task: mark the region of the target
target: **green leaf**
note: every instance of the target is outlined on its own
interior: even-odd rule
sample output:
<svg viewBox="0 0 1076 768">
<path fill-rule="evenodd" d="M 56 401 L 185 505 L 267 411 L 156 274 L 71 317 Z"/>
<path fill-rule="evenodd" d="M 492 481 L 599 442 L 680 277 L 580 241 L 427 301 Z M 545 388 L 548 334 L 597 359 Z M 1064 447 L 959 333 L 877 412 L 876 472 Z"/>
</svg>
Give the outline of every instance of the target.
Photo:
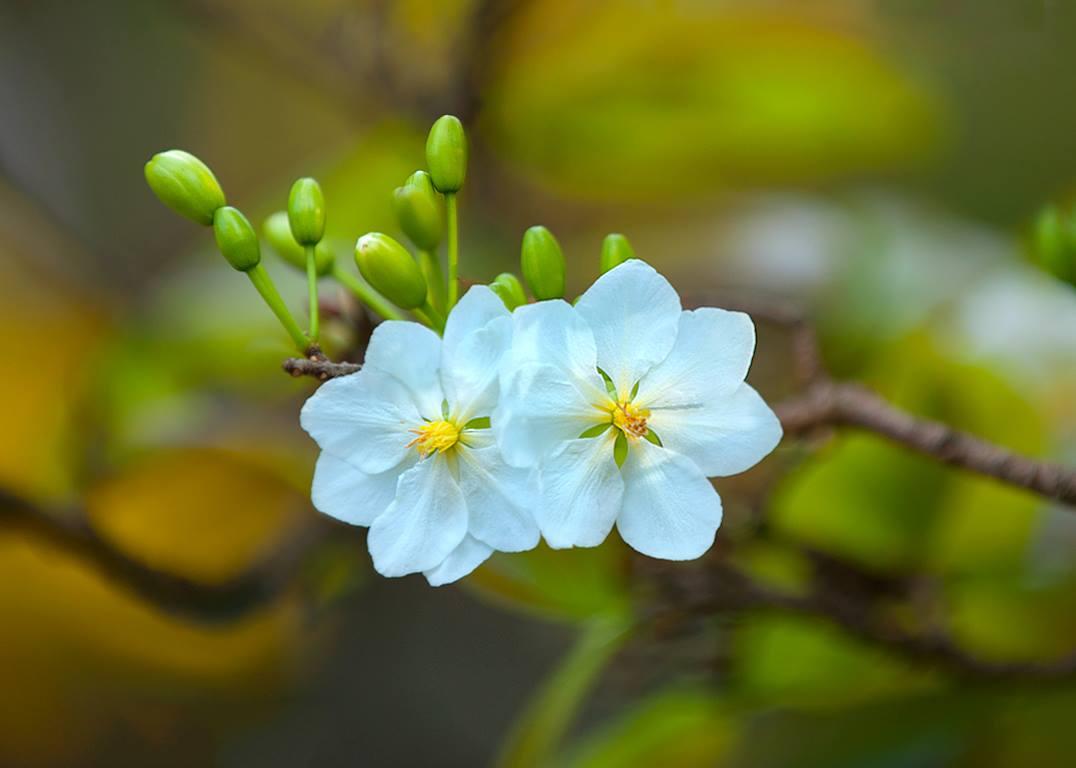
<svg viewBox="0 0 1076 768">
<path fill-rule="evenodd" d="M 752 10 L 742 4 L 690 3 L 671 11 L 661 3 L 636 3 L 627 8 L 615 3 L 531 3 L 515 20 L 511 46 L 486 97 L 483 125 L 496 150 L 537 181 L 562 194 L 602 200 L 651 200 L 662 197 L 687 197 L 720 184 L 787 183 L 893 165 L 924 151 L 936 134 L 933 100 L 864 33 L 822 23 L 777 7 Z"/>
</svg>

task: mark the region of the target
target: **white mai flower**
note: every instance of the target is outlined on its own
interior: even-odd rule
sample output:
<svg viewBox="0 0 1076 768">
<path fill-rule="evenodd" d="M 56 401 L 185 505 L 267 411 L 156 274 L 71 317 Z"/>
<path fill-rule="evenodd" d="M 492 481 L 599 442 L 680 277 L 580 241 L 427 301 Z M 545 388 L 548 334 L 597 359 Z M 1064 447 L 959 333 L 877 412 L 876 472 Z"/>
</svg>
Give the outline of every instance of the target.
<svg viewBox="0 0 1076 768">
<path fill-rule="evenodd" d="M 721 501 L 707 477 L 740 473 L 759 461 L 775 447 L 783 434 L 776 416 L 745 380 L 755 345 L 754 325 L 746 314 L 713 308 L 682 311 L 679 297 L 668 281 L 643 261 L 630 260 L 602 275 L 574 306 L 558 299 L 521 307 L 513 313 L 513 348 L 502 365 L 500 402 L 493 416 L 493 429 L 506 461 L 513 466 L 537 468 L 538 498 L 533 510 L 544 538 L 555 548 L 600 545 L 615 524 L 624 540 L 636 550 L 654 557 L 676 560 L 697 558 L 711 546 L 722 517 Z"/>
<path fill-rule="evenodd" d="M 448 583 L 467 575 L 495 550 L 522 551 L 535 547 L 540 535 L 527 506 L 527 472 L 504 463 L 488 425 L 497 398 L 499 361 L 511 344 L 511 318 L 501 299 L 483 285 L 471 288 L 449 315 L 443 338 L 414 322 L 388 321 L 376 327 L 360 372 L 325 382 L 303 407 L 300 424 L 321 446 L 312 488 L 313 504 L 324 513 L 356 525 L 369 526 L 368 546 L 376 569 L 387 577 L 423 572 L 433 586 Z"/>
</svg>

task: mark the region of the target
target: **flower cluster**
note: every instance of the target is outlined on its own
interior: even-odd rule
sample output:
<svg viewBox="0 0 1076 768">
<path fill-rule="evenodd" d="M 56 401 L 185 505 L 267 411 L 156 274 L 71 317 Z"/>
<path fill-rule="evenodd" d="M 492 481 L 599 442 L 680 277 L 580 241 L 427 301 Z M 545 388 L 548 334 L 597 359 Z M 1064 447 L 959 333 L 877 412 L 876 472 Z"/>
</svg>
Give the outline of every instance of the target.
<svg viewBox="0 0 1076 768">
<path fill-rule="evenodd" d="M 335 279 L 382 320 L 369 341 L 361 371 L 326 382 L 304 405 L 300 423 L 322 448 L 313 480 L 312 501 L 321 512 L 369 529 L 368 544 L 376 570 L 389 577 L 422 572 L 432 585 L 450 583 L 471 572 L 495 551 L 516 552 L 534 548 L 542 537 L 553 548 L 597 546 L 616 528 L 627 544 L 652 557 L 679 560 L 697 558 L 711 546 L 722 517 L 721 501 L 707 478 L 742 472 L 770 453 L 782 432 L 775 415 L 744 380 L 755 348 L 754 327 L 748 315 L 711 308 L 685 311 L 668 281 L 635 255 L 627 238 L 613 233 L 603 242 L 600 277 L 573 305 L 564 300 L 566 260 L 554 235 L 543 226 L 530 227 L 523 237 L 520 264 L 523 281 L 507 272 L 459 297 L 459 255 L 456 198 L 466 179 L 467 143 L 459 120 L 444 115 L 432 127 L 426 146 L 428 170 L 415 171 L 391 197 L 399 224 L 416 253 L 384 233 L 369 233 L 357 239 L 353 257 L 361 278 L 343 268 L 326 233 L 326 205 L 320 186 L 310 177 L 295 181 L 286 208 L 265 220 L 262 234 L 283 261 L 307 272 L 309 323 L 304 332 L 280 296 L 262 262 L 258 236 L 241 211 L 229 205 L 212 171 L 196 157 L 178 149 L 157 154 L 145 166 L 146 181 L 161 200 L 178 213 L 213 230 L 218 247 L 232 268 L 245 273 L 304 356 L 320 357 L 318 280 Z M 447 271 L 437 252 L 447 239 Z"/>
<path fill-rule="evenodd" d="M 744 379 L 754 351 L 754 327 L 747 315 L 711 308 L 683 311 L 673 287 L 648 264 L 634 258 L 606 272 L 573 306 L 560 298 L 524 305 L 512 312 L 485 286 L 473 286 L 449 316 L 443 339 L 415 322 L 385 322 L 374 331 L 362 371 L 325 383 L 303 407 L 302 424 L 322 448 L 313 483 L 313 501 L 320 511 L 351 523 L 370 526 L 369 547 L 376 569 L 388 577 L 423 571 L 431 584 L 444 584 L 466 575 L 496 550 L 512 552 L 535 547 L 541 534 L 552 548 L 599 545 L 615 525 L 626 543 L 647 556 L 677 560 L 697 558 L 711 546 L 722 518 L 721 500 L 706 477 L 742 472 L 770 452 L 782 436 L 777 418 Z"/>
</svg>

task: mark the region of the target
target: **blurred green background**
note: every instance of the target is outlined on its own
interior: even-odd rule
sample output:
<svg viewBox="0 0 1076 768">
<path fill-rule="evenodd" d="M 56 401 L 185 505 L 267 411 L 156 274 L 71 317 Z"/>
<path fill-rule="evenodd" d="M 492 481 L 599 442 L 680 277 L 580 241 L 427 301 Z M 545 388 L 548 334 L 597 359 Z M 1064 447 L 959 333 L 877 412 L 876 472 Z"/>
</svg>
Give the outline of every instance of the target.
<svg viewBox="0 0 1076 768">
<path fill-rule="evenodd" d="M 619 230 L 686 294 L 780 297 L 807 309 L 819 328 L 827 363 L 836 374 L 865 381 L 901 405 L 1031 455 L 1076 463 L 1076 293 L 1023 258 L 1029 225 L 1043 205 L 1069 196 L 1076 178 L 1076 5 L 1059 0 L 818 0 L 485 1 L 351 0 L 3 0 L 0 4 L 0 337 L 4 338 L 0 488 L 43 505 L 84 508 L 113 544 L 140 561 L 208 585 L 227 582 L 313 517 L 307 495 L 316 449 L 298 426 L 298 408 L 313 386 L 279 372 L 288 341 L 249 286 L 214 253 L 210 235 L 164 209 L 144 185 L 141 166 L 157 150 L 181 146 L 208 161 L 233 201 L 257 221 L 284 205 L 292 178 L 315 174 L 325 186 L 330 234 L 344 246 L 369 229 L 395 233 L 389 193 L 423 162 L 424 131 L 437 115 L 452 111 L 467 122 L 473 155 L 461 208 L 464 277 L 482 280 L 515 266 L 522 229 L 543 222 L 561 237 L 576 292 L 595 278 L 602 235 Z M 968 684 L 897 659 L 812 620 L 764 613 L 690 617 L 668 633 L 643 620 L 662 607 L 641 564 L 613 540 L 598 550 L 501 556 L 459 585 L 433 590 L 419 577 L 388 581 L 372 574 L 360 530 L 315 520 L 330 532 L 277 600 L 230 620 L 208 622 L 153 606 L 86 560 L 0 519 L 0 766 L 475 766 L 877 766 L 1070 766 L 1076 758 L 1076 681 L 1042 687 Z M 841 435 L 813 444 L 788 443 L 747 475 L 717 481 L 727 513 L 720 536 L 760 578 L 796 585 L 807 550 L 825 553 L 885 579 L 911 575 L 932 586 L 959 641 L 986 659 L 1047 659 L 1076 647 L 1076 518 L 1068 508 L 927 462 L 869 436 Z M 783 338 L 763 326 L 751 381 L 774 400 L 792 391 Z M 269 262 L 291 305 L 302 312 L 303 278 Z M 353 341 L 349 323 L 330 322 L 336 355 Z"/>
</svg>

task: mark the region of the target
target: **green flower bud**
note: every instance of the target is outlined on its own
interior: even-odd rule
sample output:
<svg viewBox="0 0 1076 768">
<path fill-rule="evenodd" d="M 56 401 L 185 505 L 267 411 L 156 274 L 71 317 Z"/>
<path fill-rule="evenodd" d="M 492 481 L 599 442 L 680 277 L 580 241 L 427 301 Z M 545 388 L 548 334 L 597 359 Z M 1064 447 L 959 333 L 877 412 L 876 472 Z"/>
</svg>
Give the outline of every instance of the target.
<svg viewBox="0 0 1076 768">
<path fill-rule="evenodd" d="M 1063 208 L 1052 204 L 1041 211 L 1034 223 L 1031 241 L 1031 260 L 1044 271 L 1059 279 L 1076 286 L 1076 211 L 1069 207 Z"/>
<path fill-rule="evenodd" d="M 408 310 L 422 307 L 426 302 L 427 286 L 419 267 L 408 251 L 394 239 L 382 233 L 370 233 L 360 237 L 355 246 L 355 260 L 362 275 L 372 287 L 398 306 Z"/>
<path fill-rule="evenodd" d="M 510 311 L 526 303 L 526 298 L 523 287 L 519 280 L 513 273 L 501 273 L 489 284 L 489 288 L 501 299 Z"/>
<path fill-rule="evenodd" d="M 246 217 L 237 208 L 226 206 L 217 209 L 213 219 L 214 234 L 219 249 L 232 267 L 240 272 L 247 272 L 260 264 L 260 247 L 256 233 Z"/>
<path fill-rule="evenodd" d="M 214 223 L 214 213 L 226 203 L 224 194 L 212 171 L 196 157 L 181 150 L 169 150 L 154 155 L 144 168 L 145 178 L 151 189 L 161 201 L 178 213 L 202 225 L 209 226 Z"/>
<path fill-rule="evenodd" d="M 289 264 L 302 271 L 306 270 L 306 250 L 296 242 L 292 233 L 287 212 L 279 211 L 269 216 L 263 224 L 262 235 L 276 253 Z M 323 240 L 315 246 L 315 262 L 317 274 L 323 276 L 331 272 L 334 264 L 334 254 L 327 241 Z"/>
<path fill-rule="evenodd" d="M 558 242 L 551 232 L 543 226 L 533 226 L 525 232 L 522 243 L 521 256 L 522 273 L 533 295 L 539 300 L 562 298 L 564 294 L 565 282 L 565 259 Z"/>
<path fill-rule="evenodd" d="M 443 193 L 455 193 L 462 187 L 466 176 L 467 154 L 467 144 L 463 127 L 459 119 L 451 115 L 444 115 L 435 122 L 429 133 L 426 146 L 427 163 L 432 181 L 437 190 Z"/>
<path fill-rule="evenodd" d="M 293 237 L 300 246 L 315 245 L 323 239 L 326 218 L 324 198 L 320 186 L 313 178 L 305 177 L 297 180 L 291 188 L 288 204 L 288 217 Z"/>
<path fill-rule="evenodd" d="M 603 274 L 618 265 L 630 259 L 635 258 L 635 253 L 629 241 L 623 234 L 613 233 L 606 236 L 603 242 L 600 260 L 600 272 Z"/>
<path fill-rule="evenodd" d="M 412 175 L 403 186 L 395 190 L 393 200 L 395 213 L 401 228 L 407 236 L 419 249 L 431 252 L 435 250 L 440 242 L 444 227 L 440 197 L 434 188 L 427 173 L 419 171 Z"/>
</svg>

